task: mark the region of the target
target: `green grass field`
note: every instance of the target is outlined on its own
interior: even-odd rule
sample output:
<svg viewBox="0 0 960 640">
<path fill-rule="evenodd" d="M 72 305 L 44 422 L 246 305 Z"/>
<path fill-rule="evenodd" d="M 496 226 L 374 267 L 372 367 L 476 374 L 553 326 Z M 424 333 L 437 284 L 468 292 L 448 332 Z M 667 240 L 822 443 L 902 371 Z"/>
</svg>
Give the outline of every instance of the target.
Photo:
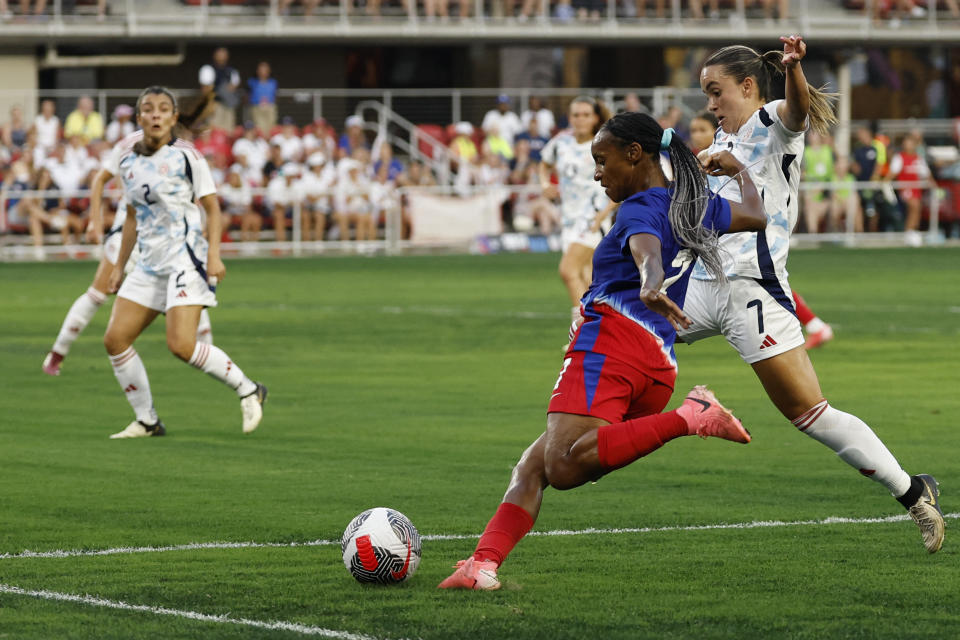
<svg viewBox="0 0 960 640">
<path fill-rule="evenodd" d="M 132 418 L 100 342 L 110 309 L 103 309 L 75 345 L 58 379 L 43 375 L 39 367 L 71 302 L 89 285 L 93 264 L 0 264 L 0 552 L 0 638 L 293 638 L 304 634 L 383 638 L 960 638 L 960 535 L 957 529 L 960 431 L 960 250 L 835 250 L 794 252 L 791 283 L 836 330 L 836 340 L 812 355 L 828 399 L 870 423 L 908 470 L 937 475 L 949 521 L 945 548 L 931 557 L 911 521 L 862 522 L 905 513 L 880 486 L 860 477 L 823 446 L 800 434 L 772 408 L 749 367 L 720 338 L 679 348 L 679 391 L 707 382 L 754 433 L 748 447 L 716 440 L 682 439 L 597 483 L 565 493 L 549 491 L 535 531 L 601 529 L 591 534 L 527 537 L 500 570 L 504 588 L 494 593 L 442 592 L 434 587 L 468 553 L 499 501 L 516 458 L 544 427 L 545 404 L 559 369 L 569 314 L 553 255 L 531 255 L 231 261 L 212 316 L 215 341 L 250 375 L 271 388 L 264 421 L 256 433 L 243 437 L 235 394 L 167 353 L 161 319 L 138 340 L 167 438 L 110 441 Z M 407 584 L 394 588 L 361 586 L 343 568 L 338 545 L 263 546 L 26 558 L 22 552 L 221 542 L 297 543 L 337 539 L 354 514 L 377 504 L 407 513 L 424 535 L 463 535 L 465 540 L 425 540 L 421 568 Z M 708 527 L 756 521 L 818 522 L 743 528 Z M 299 631 L 251 626 L 262 622 L 300 624 Z M 84 602 L 51 600 L 49 593 L 89 596 Z M 46 598 L 9 592 L 13 588 L 48 592 Z M 615 532 L 623 528 L 666 528 L 661 531 Z M 115 608 L 119 602 L 158 610 Z M 833 516 L 855 522 L 820 523 Z"/>
</svg>

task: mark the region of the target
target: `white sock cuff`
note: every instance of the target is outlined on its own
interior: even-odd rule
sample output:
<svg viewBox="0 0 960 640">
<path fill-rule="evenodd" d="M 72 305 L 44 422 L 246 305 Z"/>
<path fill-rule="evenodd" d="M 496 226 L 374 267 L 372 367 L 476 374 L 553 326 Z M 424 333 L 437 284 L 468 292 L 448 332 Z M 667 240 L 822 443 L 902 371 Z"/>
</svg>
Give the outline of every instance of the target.
<svg viewBox="0 0 960 640">
<path fill-rule="evenodd" d="M 210 354 L 210 345 L 202 342 L 197 342 L 193 353 L 188 363 L 197 368 L 202 370 Z"/>
<path fill-rule="evenodd" d="M 126 350 L 119 354 L 109 356 L 111 364 L 115 368 L 120 367 L 128 362 L 138 355 L 133 345 Z"/>
<path fill-rule="evenodd" d="M 822 400 L 800 416 L 791 421 L 801 432 L 804 431 L 812 425 L 829 407 L 828 400 Z"/>
<path fill-rule="evenodd" d="M 86 292 L 87 295 L 90 299 L 95 305 L 99 306 L 105 301 L 107 296 L 103 293 L 90 286 Z"/>
</svg>

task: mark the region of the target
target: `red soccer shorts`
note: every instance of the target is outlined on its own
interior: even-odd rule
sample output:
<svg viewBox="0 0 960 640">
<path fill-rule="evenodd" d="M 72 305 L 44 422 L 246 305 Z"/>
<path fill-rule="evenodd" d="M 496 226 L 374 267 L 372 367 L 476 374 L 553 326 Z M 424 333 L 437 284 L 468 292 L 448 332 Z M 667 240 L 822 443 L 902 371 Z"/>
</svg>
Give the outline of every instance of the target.
<svg viewBox="0 0 960 640">
<path fill-rule="evenodd" d="M 598 305 L 585 313 L 587 319 L 579 328 L 564 361 L 563 368 L 551 395 L 547 412 L 558 412 L 597 417 L 612 423 L 661 412 L 671 397 L 677 372 L 666 358 L 657 339 L 635 323 L 605 305 Z"/>
</svg>

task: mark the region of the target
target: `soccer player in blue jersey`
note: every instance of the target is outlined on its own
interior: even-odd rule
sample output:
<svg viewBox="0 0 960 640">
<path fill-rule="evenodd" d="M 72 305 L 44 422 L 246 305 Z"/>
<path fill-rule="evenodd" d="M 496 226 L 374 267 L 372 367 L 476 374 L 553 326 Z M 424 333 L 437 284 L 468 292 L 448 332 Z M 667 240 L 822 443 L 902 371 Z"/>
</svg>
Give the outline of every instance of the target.
<svg viewBox="0 0 960 640">
<path fill-rule="evenodd" d="M 157 86 L 146 89 L 137 101 L 137 117 L 144 137 L 119 159 L 118 167 L 127 205 L 119 255 L 109 280 L 110 291 L 118 293 L 104 340 L 116 377 L 135 413 L 137 419 L 110 438 L 162 436 L 166 431 L 154 408 L 146 370 L 132 343 L 160 313 L 165 313 L 167 345 L 176 356 L 233 388 L 241 399 L 242 431 L 248 434 L 259 425 L 267 388 L 253 381 L 218 347 L 196 341 L 196 334 L 202 308 L 216 305 L 215 286 L 227 272 L 219 256 L 221 215 L 209 166 L 197 152 L 177 146 L 172 132 L 178 116 L 175 98 L 168 90 Z M 136 242 L 141 253 L 135 269 L 124 280 L 124 268 Z M 198 200 L 206 211 L 209 242 L 203 237 L 201 212 L 194 201 Z"/>
<path fill-rule="evenodd" d="M 708 107 L 717 117 L 720 125 L 708 154 L 727 149 L 746 166 L 763 197 L 768 223 L 763 232 L 730 234 L 723 238 L 725 278 L 717 279 L 705 263 L 694 268 L 683 310 L 693 324 L 681 330 L 679 339 L 687 343 L 721 334 L 753 368 L 772 402 L 800 431 L 829 447 L 858 472 L 885 486 L 906 509 L 920 529 L 925 547 L 931 554 L 940 549 L 945 532 L 936 479 L 926 474 L 910 476 L 867 424 L 855 416 L 832 407 L 825 398 L 804 345 L 804 340 L 789 286 L 786 267 L 791 232 L 797 220 L 798 189 L 804 144 L 804 132 L 810 127 L 824 132 L 835 121 L 828 96 L 807 84 L 800 63 L 807 51 L 801 36 L 782 37 L 783 50 L 763 54 L 743 45 L 724 47 L 707 58 L 701 73 L 701 86 L 708 99 Z M 739 200 L 738 184 L 710 179 L 712 190 L 731 201 Z M 784 100 L 771 100 L 775 83 L 784 82 Z"/>
<path fill-rule="evenodd" d="M 585 320 L 574 335 L 549 402 L 546 431 L 525 451 L 515 468 L 503 501 L 488 524 L 472 557 L 459 563 L 455 572 L 440 584 L 440 588 L 499 589 L 498 568 L 512 548 L 531 529 L 539 511 L 545 487 L 567 490 L 598 478 L 658 449 L 669 440 L 686 435 L 712 436 L 747 444 L 751 437 L 736 418 L 704 387 L 695 387 L 679 409 L 661 414 L 673 391 L 677 368 L 672 346 L 678 329 L 689 322 L 681 309 L 692 263 L 699 258 L 722 279 L 718 234 L 762 229 L 766 224 L 762 201 L 740 162 L 724 151 L 707 160 L 707 170 L 740 183 L 745 197 L 735 204 L 709 194 L 700 164 L 671 128 L 664 131 L 648 114 L 623 113 L 606 122 L 592 142 L 596 178 L 612 201 L 621 203 L 612 230 L 602 239 L 594 255 L 592 282 L 581 303 Z M 669 186 L 660 164 L 660 150 L 668 151 L 676 181 Z"/>
</svg>

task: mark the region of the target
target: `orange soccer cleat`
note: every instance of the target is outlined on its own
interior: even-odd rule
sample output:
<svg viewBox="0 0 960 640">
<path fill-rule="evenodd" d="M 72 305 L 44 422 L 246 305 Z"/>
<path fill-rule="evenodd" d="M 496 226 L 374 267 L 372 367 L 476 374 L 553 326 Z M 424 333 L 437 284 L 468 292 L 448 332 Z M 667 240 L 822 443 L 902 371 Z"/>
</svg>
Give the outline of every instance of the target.
<svg viewBox="0 0 960 640">
<path fill-rule="evenodd" d="M 718 401 L 714 394 L 703 385 L 698 385 L 692 389 L 677 412 L 687 423 L 691 435 L 696 434 L 703 438 L 716 437 L 745 444 L 751 442 L 751 436 L 738 419 Z"/>
<path fill-rule="evenodd" d="M 446 589 L 496 590 L 500 588 L 500 583 L 497 577 L 497 563 L 493 561 L 484 561 L 478 560 L 471 556 L 470 558 L 460 561 L 455 565 L 456 569 L 453 574 L 439 584 L 437 588 Z"/>
</svg>

